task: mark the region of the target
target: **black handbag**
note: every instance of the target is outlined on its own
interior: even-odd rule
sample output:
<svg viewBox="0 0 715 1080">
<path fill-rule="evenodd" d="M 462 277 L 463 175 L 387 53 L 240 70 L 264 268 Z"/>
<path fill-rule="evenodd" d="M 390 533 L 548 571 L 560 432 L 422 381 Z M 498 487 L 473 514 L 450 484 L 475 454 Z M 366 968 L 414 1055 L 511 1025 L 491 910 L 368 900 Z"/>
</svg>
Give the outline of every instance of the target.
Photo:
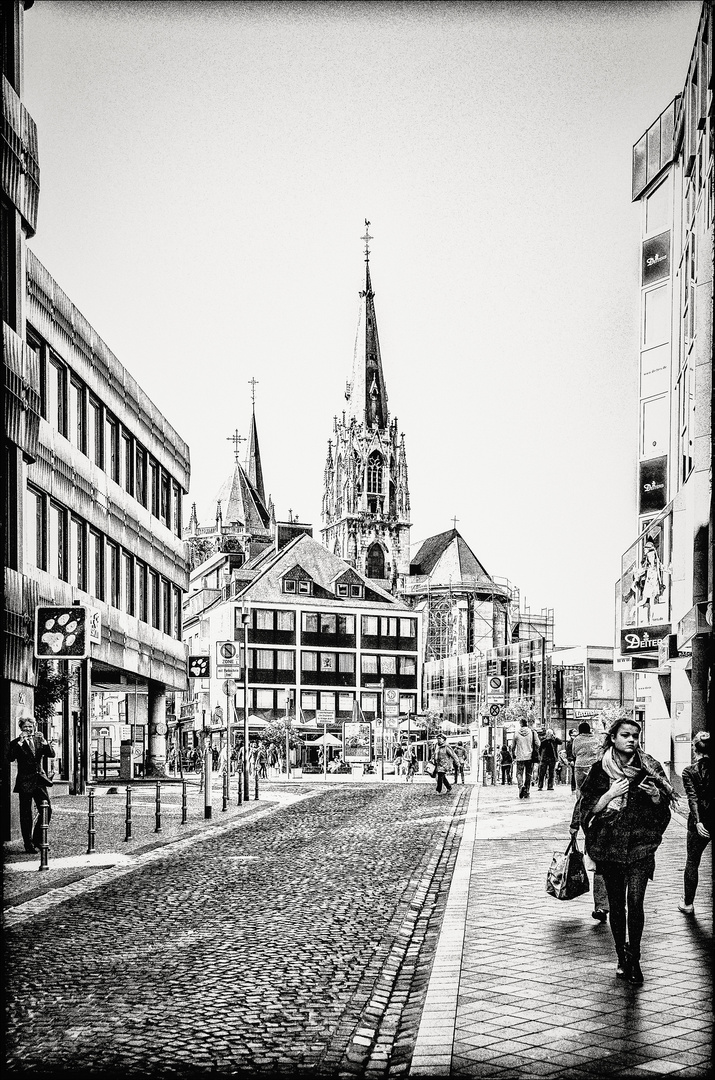
<svg viewBox="0 0 715 1080">
<path fill-rule="evenodd" d="M 570 900 L 590 891 L 590 887 L 582 853 L 578 847 L 575 837 L 572 837 L 564 853 L 554 852 L 551 864 L 547 873 L 546 884 L 546 890 L 548 894 L 560 900 Z"/>
</svg>

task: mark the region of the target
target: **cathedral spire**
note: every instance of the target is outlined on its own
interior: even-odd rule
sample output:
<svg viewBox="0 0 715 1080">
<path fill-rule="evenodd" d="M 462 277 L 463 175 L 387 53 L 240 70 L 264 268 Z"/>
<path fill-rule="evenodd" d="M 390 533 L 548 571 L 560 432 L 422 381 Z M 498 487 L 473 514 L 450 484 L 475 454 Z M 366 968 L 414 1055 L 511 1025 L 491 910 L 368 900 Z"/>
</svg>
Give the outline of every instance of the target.
<svg viewBox="0 0 715 1080">
<path fill-rule="evenodd" d="M 369 258 L 370 254 L 369 241 L 373 239 L 368 230 L 370 222 L 365 218 L 365 235 L 361 238 L 365 243 L 365 289 L 359 293 L 361 302 L 359 312 L 351 381 L 346 388 L 349 416 L 370 429 L 387 429 L 389 422 L 387 395 L 383 373 L 374 302 L 374 293 L 371 282 Z"/>
<path fill-rule="evenodd" d="M 266 505 L 266 500 L 263 477 L 255 414 L 255 387 L 258 381 L 253 378 L 248 382 L 252 387 L 252 415 L 245 469 L 249 479 L 256 490 L 263 504 Z"/>
</svg>

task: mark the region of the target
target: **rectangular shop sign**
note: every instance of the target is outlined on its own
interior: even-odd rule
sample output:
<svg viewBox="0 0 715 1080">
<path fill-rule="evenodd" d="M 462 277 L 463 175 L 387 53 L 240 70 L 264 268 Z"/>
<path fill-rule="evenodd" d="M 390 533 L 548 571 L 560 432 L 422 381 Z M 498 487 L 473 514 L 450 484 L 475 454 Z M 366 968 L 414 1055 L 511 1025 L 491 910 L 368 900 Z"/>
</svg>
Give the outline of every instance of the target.
<svg viewBox="0 0 715 1080">
<path fill-rule="evenodd" d="M 702 602 L 697 604 L 678 622 L 677 631 L 677 646 L 679 650 L 699 633 L 710 633 L 712 629 L 712 603 Z"/>
<path fill-rule="evenodd" d="M 645 514 L 661 510 L 666 506 L 667 498 L 667 455 L 640 462 L 639 469 L 639 514 Z"/>
<path fill-rule="evenodd" d="M 642 285 L 646 286 L 667 278 L 670 273 L 670 230 L 643 241 L 642 250 Z"/>
<path fill-rule="evenodd" d="M 621 631 L 621 641 L 620 652 L 625 655 L 636 655 L 644 651 L 657 653 L 660 640 L 669 636 L 671 632 L 670 623 L 652 626 L 635 628 Z"/>
</svg>

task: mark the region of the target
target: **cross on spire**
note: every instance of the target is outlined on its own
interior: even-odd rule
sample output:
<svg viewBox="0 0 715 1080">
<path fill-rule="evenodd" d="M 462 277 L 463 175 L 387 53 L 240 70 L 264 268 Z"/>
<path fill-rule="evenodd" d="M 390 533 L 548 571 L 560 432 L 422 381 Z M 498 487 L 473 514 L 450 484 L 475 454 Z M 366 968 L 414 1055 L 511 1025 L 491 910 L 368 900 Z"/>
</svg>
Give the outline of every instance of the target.
<svg viewBox="0 0 715 1080">
<path fill-rule="evenodd" d="M 232 441 L 234 444 L 235 463 L 239 463 L 240 449 L 240 442 L 247 441 L 245 437 L 240 436 L 237 428 L 232 436 L 228 437 L 226 441 Z"/>
<path fill-rule="evenodd" d="M 459 519 L 455 516 L 450 520 L 452 520 L 453 526 L 453 530 L 456 531 L 456 526 Z"/>
<path fill-rule="evenodd" d="M 360 238 L 365 242 L 365 262 L 369 261 L 369 256 L 370 252 L 369 247 L 369 241 L 374 238 L 369 234 L 369 228 L 370 222 L 365 218 L 365 224 L 366 228 L 365 235 Z"/>
<path fill-rule="evenodd" d="M 250 384 L 252 388 L 251 392 L 252 396 L 252 405 L 255 406 L 255 387 L 258 383 L 258 380 L 255 380 L 255 378 L 250 379 L 252 380 L 248 380 L 249 386 Z"/>
</svg>

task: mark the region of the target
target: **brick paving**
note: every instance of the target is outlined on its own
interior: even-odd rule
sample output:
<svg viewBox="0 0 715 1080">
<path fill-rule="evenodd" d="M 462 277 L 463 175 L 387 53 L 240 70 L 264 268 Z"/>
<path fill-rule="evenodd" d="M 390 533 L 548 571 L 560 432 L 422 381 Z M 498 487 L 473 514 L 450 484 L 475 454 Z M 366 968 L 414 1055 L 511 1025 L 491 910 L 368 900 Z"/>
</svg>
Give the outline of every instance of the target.
<svg viewBox="0 0 715 1080">
<path fill-rule="evenodd" d="M 609 927 L 591 920 L 592 893 L 569 902 L 558 902 L 545 893 L 545 876 L 553 851 L 566 847 L 572 800 L 568 787 L 533 793 L 529 801 L 518 800 L 515 788 L 474 788 L 411 1066 L 410 1077 L 552 1077 L 557 1078 L 678 1076 L 705 1077 L 712 1067 L 712 876 L 710 847 L 703 858 L 695 919 L 678 912 L 685 855 L 685 832 L 682 819 L 674 817 L 657 857 L 655 880 L 648 885 L 642 964 L 646 981 L 641 988 L 615 978 L 615 956 Z"/>
</svg>

